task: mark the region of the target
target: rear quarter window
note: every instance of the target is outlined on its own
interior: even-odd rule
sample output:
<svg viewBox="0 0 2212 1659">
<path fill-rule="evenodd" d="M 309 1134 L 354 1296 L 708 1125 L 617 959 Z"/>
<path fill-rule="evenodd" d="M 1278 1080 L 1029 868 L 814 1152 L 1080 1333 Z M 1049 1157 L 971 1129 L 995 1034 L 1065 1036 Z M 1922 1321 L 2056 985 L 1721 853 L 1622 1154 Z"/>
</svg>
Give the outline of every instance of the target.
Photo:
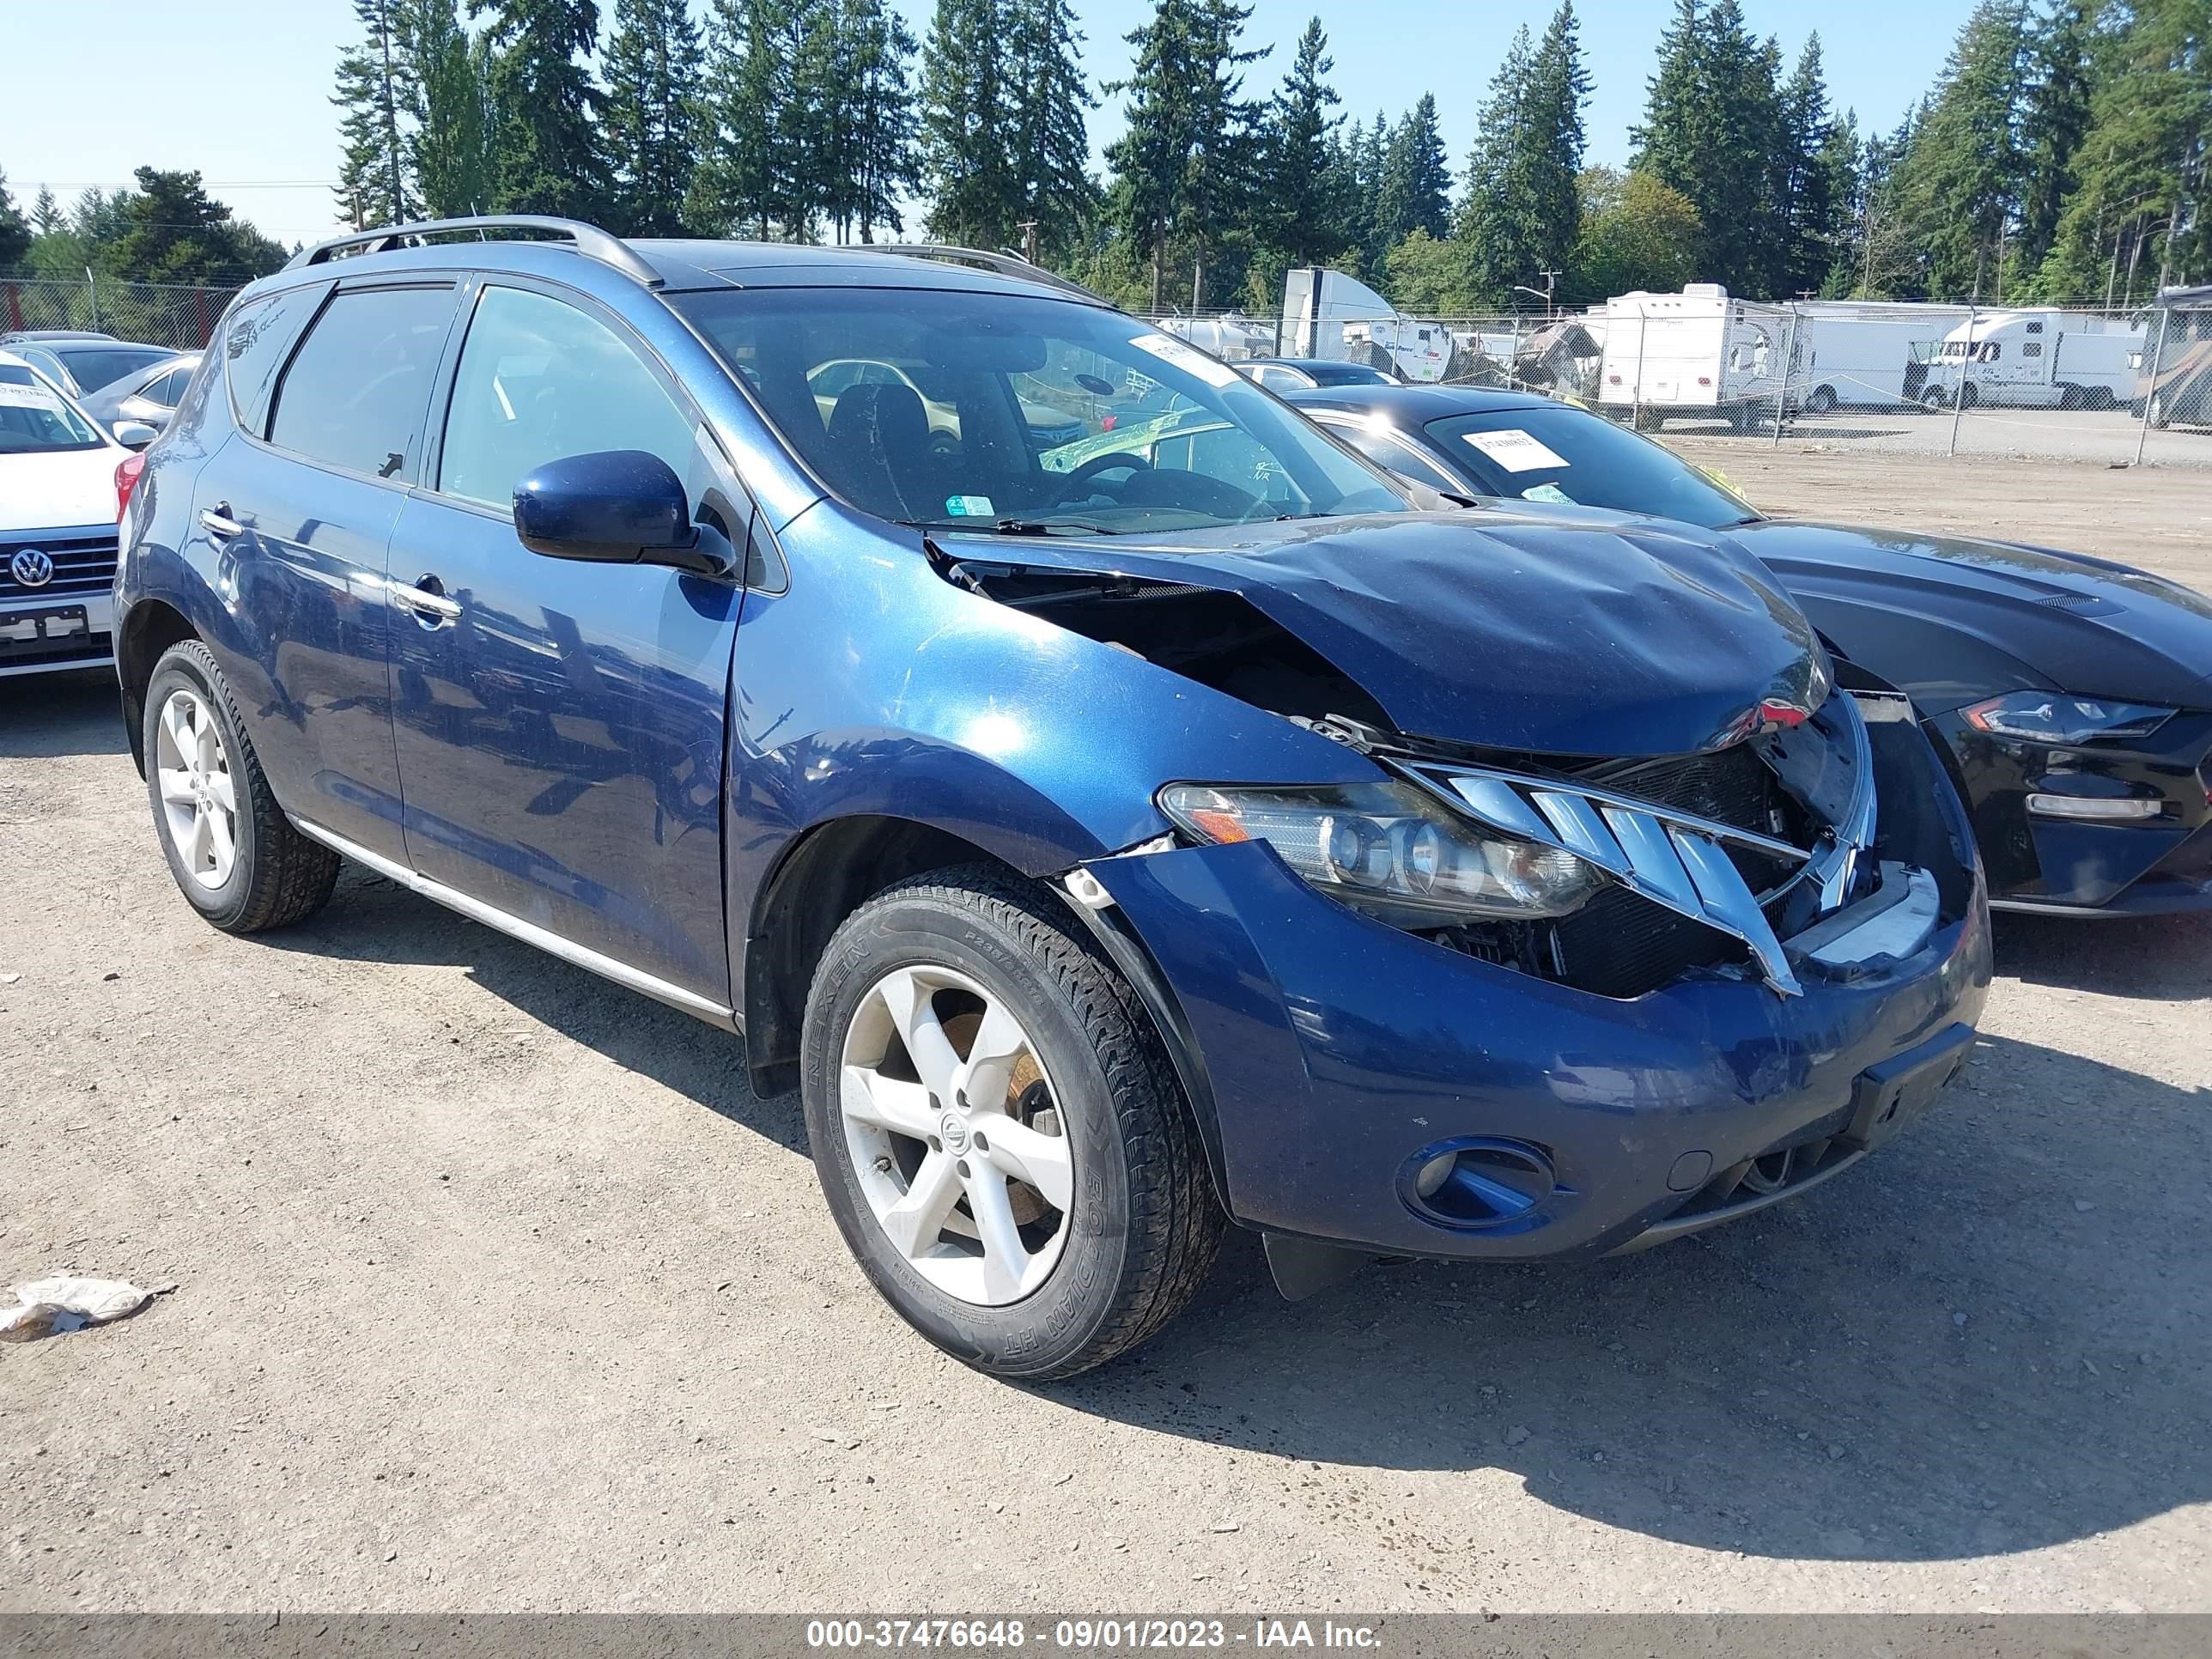
<svg viewBox="0 0 2212 1659">
<path fill-rule="evenodd" d="M 317 319 L 283 374 L 270 424 L 269 441 L 286 450 L 352 471 L 400 483 L 414 483 L 419 466 L 430 392 L 454 309 L 454 291 L 449 285 L 350 289 L 337 293 Z"/>
<path fill-rule="evenodd" d="M 220 346 L 234 417 L 242 428 L 258 436 L 265 435 L 268 413 L 281 370 L 295 340 L 333 285 L 325 281 L 254 298 L 236 307 L 223 326 Z"/>
</svg>

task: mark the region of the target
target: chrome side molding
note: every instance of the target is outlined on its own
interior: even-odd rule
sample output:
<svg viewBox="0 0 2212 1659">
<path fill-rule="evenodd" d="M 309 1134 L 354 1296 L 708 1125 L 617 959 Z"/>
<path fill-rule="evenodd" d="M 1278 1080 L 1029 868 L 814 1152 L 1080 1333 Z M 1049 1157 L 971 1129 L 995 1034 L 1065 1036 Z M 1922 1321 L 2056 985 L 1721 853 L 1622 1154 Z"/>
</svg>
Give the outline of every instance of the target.
<svg viewBox="0 0 2212 1659">
<path fill-rule="evenodd" d="M 297 816 L 287 814 L 301 833 L 398 884 L 448 908 L 569 963 L 701 1018 L 735 1031 L 742 1031 L 741 1023 L 731 1009 L 434 881 Z"/>
</svg>

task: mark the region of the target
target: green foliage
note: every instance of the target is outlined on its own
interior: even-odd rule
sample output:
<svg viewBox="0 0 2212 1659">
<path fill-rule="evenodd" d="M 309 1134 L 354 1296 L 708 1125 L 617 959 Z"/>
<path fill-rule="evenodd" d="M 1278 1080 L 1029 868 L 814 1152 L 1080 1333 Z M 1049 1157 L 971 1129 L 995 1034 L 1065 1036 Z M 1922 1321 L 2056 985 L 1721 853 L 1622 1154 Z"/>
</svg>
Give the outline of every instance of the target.
<svg viewBox="0 0 2212 1659">
<path fill-rule="evenodd" d="M 354 0 L 354 11 L 363 38 L 341 53 L 331 103 L 341 110 L 342 162 L 337 191 L 340 213 L 356 227 L 403 223 L 419 216 L 401 125 L 402 116 L 416 101 L 404 0 Z"/>
<path fill-rule="evenodd" d="M 1118 231 L 1146 252 L 1150 266 L 1149 307 L 1158 310 L 1162 303 L 1170 236 L 1180 241 L 1192 260 L 1194 306 L 1206 303 L 1208 250 L 1218 241 L 1250 199 L 1260 165 L 1260 106 L 1243 97 L 1243 68 L 1266 56 L 1267 48 L 1246 49 L 1240 40 L 1252 8 L 1226 0 L 1158 0 L 1154 16 L 1126 37 L 1136 51 L 1131 78 L 1106 90 L 1127 93 L 1125 132 L 1106 153 L 1115 179 L 1108 198 L 1107 215 Z"/>
<path fill-rule="evenodd" d="M 596 119 L 606 100 L 586 66 L 598 40 L 598 9 L 594 0 L 470 0 L 470 15 L 489 17 L 483 36 L 490 52 L 487 82 L 489 107 L 490 210 L 496 212 L 530 212 L 594 220 L 604 213 L 610 192 L 606 163 Z"/>
<path fill-rule="evenodd" d="M 97 264 L 112 275 L 139 282 L 188 284 L 240 283 L 280 268 L 286 252 L 250 224 L 234 220 L 228 206 L 206 196 L 198 171 L 163 171 L 142 167 L 135 171 L 137 191 L 91 204 L 82 225 L 98 252 Z"/>
<path fill-rule="evenodd" d="M 946 241 L 988 248 L 1006 247 L 1017 234 L 1024 204 L 1014 164 L 1003 0 L 939 0 L 922 56 L 921 167 L 932 198 L 927 222 L 931 234 Z"/>
<path fill-rule="evenodd" d="M 685 0 L 616 0 L 613 33 L 605 52 L 606 105 L 604 127 L 613 184 L 611 219 L 624 234 L 660 237 L 684 234 L 683 208 L 699 138 L 700 116 L 696 94 L 704 58 L 699 33 Z"/>
<path fill-rule="evenodd" d="M 1325 33 L 1317 17 L 1307 22 L 1292 62 L 1267 111 L 1261 143 L 1261 185 L 1255 213 L 1263 240 L 1282 268 L 1321 264 L 1356 240 L 1356 187 L 1338 134 L 1344 118 L 1331 113 L 1341 101 L 1328 78 L 1333 69 Z M 1249 298 L 1270 310 L 1279 301 L 1279 283 L 1272 294 Z"/>
<path fill-rule="evenodd" d="M 2015 122 L 2027 84 L 2028 59 L 2026 9 L 2021 0 L 1982 0 L 1963 27 L 1897 174 L 1898 203 L 1917 247 L 1921 270 L 1917 290 L 1932 298 L 1990 298 L 2002 291 L 2002 261 L 2027 170 Z"/>
<path fill-rule="evenodd" d="M 461 24 L 456 0 L 409 0 L 406 35 L 411 57 L 412 129 L 408 137 L 408 155 L 424 209 L 431 216 L 443 218 L 482 215 L 489 210 L 493 185 L 489 46 L 471 40 Z"/>
<path fill-rule="evenodd" d="M 1433 96 L 1425 93 L 1391 132 L 1383 153 L 1376 192 L 1375 234 L 1383 246 L 1393 248 L 1417 229 L 1439 240 L 1449 233 L 1450 179 L 1447 154 L 1441 136 L 1437 103 Z"/>
<path fill-rule="evenodd" d="M 31 223 L 25 219 L 8 188 L 4 169 L 0 169 L 0 270 L 11 270 L 22 261 L 31 248 L 33 235 Z M 40 208 L 51 205 L 51 195 L 41 191 Z"/>
<path fill-rule="evenodd" d="M 1647 173 L 1600 167 L 1585 170 L 1576 181 L 1581 199 L 1578 237 L 1559 292 L 1564 303 L 1599 304 L 1609 297 L 1635 291 L 1670 292 L 1697 278 L 1705 233 L 1694 205 L 1685 195 Z"/>
<path fill-rule="evenodd" d="M 1004 81 L 1011 96 L 1006 125 L 1011 144 L 1010 165 L 1019 196 L 1022 219 L 1036 223 L 1037 251 L 1047 260 L 1064 258 L 1073 250 L 1095 207 L 1097 191 L 1089 171 L 1089 140 L 1085 113 L 1097 105 L 1080 62 L 1084 36 L 1075 27 L 1071 0 L 1010 0 L 1008 69 Z"/>
<path fill-rule="evenodd" d="M 1563 3 L 1540 45 L 1533 46 L 1525 27 L 1516 34 L 1480 110 L 1458 219 L 1458 240 L 1464 247 L 1466 288 L 1476 302 L 1488 307 L 1510 305 L 1516 285 L 1540 289 L 1566 268 L 1577 240 L 1580 206 L 1577 183 L 1585 141 L 1581 110 L 1589 91 L 1589 78 L 1582 66 L 1572 5 Z"/>
</svg>

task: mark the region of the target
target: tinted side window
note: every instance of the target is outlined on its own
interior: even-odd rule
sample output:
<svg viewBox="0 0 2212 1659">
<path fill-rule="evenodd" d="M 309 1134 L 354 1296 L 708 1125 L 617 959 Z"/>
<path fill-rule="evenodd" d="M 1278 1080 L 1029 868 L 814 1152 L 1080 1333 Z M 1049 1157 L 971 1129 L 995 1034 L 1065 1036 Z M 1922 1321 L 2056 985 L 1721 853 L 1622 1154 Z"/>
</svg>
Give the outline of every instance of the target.
<svg viewBox="0 0 2212 1659">
<path fill-rule="evenodd" d="M 257 436 L 265 435 L 268 411 L 279 374 L 295 341 L 328 292 L 330 283 L 314 283 L 252 300 L 234 311 L 222 331 L 222 351 L 234 418 L 241 428 Z"/>
<path fill-rule="evenodd" d="M 310 458 L 376 477 L 411 483 L 419 462 L 429 395 L 454 303 L 450 287 L 356 289 L 339 292 L 319 316 L 283 374 L 269 435 L 270 442 Z"/>
<path fill-rule="evenodd" d="M 614 450 L 641 450 L 661 457 L 688 485 L 693 479 L 698 447 L 690 422 L 629 346 L 605 325 L 566 303 L 530 291 L 491 285 L 483 290 L 461 354 L 447 422 L 437 487 L 444 493 L 506 509 L 520 477 L 543 464 L 565 457 Z"/>
</svg>

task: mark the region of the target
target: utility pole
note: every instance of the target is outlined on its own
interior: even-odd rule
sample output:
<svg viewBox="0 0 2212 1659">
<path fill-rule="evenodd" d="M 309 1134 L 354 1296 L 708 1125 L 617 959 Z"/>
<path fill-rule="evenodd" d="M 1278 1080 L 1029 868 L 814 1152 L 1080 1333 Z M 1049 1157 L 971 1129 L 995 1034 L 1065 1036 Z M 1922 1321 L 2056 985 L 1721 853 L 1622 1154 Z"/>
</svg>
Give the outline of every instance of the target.
<svg viewBox="0 0 2212 1659">
<path fill-rule="evenodd" d="M 1038 262 L 1038 233 L 1040 222 L 1035 219 L 1019 222 L 1017 228 L 1024 233 L 1024 258 L 1033 265 Z"/>
<path fill-rule="evenodd" d="M 1545 279 L 1545 293 L 1547 320 L 1556 319 L 1556 307 L 1554 296 L 1556 279 L 1562 272 L 1558 269 L 1542 269 L 1538 273 Z"/>
</svg>

